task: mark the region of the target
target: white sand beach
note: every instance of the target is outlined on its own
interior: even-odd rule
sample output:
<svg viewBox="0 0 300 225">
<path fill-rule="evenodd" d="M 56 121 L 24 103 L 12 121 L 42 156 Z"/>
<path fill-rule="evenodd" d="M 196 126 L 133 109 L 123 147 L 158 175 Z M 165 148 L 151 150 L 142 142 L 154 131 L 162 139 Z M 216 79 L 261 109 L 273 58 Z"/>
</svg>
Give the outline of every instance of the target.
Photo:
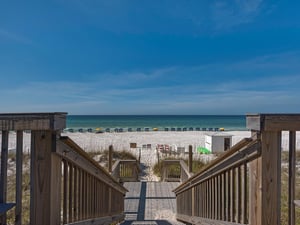
<svg viewBox="0 0 300 225">
<path fill-rule="evenodd" d="M 205 147 L 205 134 L 211 134 L 214 132 L 196 131 L 173 132 L 169 131 L 157 131 L 153 132 L 151 131 L 149 132 L 133 132 L 111 133 L 68 133 L 70 132 L 61 134 L 70 137 L 80 146 L 86 151 L 96 151 L 108 149 L 109 145 L 113 145 L 114 150 L 130 150 L 130 143 L 136 143 L 138 147 L 143 147 L 143 145 L 151 144 L 151 148 L 154 150 L 157 144 L 162 144 L 175 145 L 178 147 L 184 147 L 187 149 L 189 145 L 193 145 L 193 149 L 200 146 Z M 222 132 L 224 133 L 232 135 L 232 144 L 234 145 L 242 139 L 251 136 L 251 132 L 247 131 L 232 131 L 228 132 Z"/>
<path fill-rule="evenodd" d="M 196 131 L 172 132 L 158 131 L 150 132 L 134 132 L 112 133 L 76 133 L 63 133 L 62 136 L 68 136 L 76 142 L 80 146 L 86 151 L 96 151 L 108 149 L 109 145 L 113 145 L 114 150 L 130 150 L 130 143 L 137 143 L 137 147 L 141 147 L 144 145 L 151 144 L 151 148 L 154 149 L 157 144 L 162 144 L 175 145 L 178 147 L 184 147 L 187 149 L 189 145 L 192 145 L 195 150 L 198 146 L 205 147 L 205 134 L 211 134 L 214 132 Z M 238 142 L 244 138 L 251 137 L 251 131 L 226 131 L 221 133 L 232 135 L 232 146 Z M 282 149 L 287 150 L 289 146 L 288 132 L 282 132 Z M 297 132 L 297 138 L 296 145 L 297 149 L 300 149 L 300 136 Z"/>
<path fill-rule="evenodd" d="M 62 133 L 62 136 L 68 136 L 87 152 L 102 151 L 108 149 L 109 145 L 113 145 L 114 150 L 118 151 L 123 150 L 130 150 L 130 143 L 136 143 L 138 147 L 143 147 L 143 145 L 151 144 L 151 149 L 155 149 L 157 144 L 162 144 L 175 145 L 178 147 L 184 147 L 187 149 L 189 145 L 192 145 L 194 150 L 199 146 L 204 147 L 205 145 L 205 134 L 211 134 L 214 132 L 200 131 L 184 131 L 179 132 L 167 131 L 151 131 L 149 132 L 133 132 L 111 133 L 90 133 L 86 132 L 84 133 L 77 132 L 73 133 L 69 132 Z M 222 133 L 232 135 L 232 146 L 244 138 L 251 137 L 251 131 L 226 131 Z M 282 149 L 287 150 L 289 146 L 288 132 L 282 132 Z M 16 134 L 11 131 L 9 139 L 9 150 L 15 149 L 16 143 Z M 30 151 L 30 134 L 24 132 L 24 151 Z M 300 133 L 297 132 L 296 147 L 299 151 L 300 147 Z"/>
</svg>

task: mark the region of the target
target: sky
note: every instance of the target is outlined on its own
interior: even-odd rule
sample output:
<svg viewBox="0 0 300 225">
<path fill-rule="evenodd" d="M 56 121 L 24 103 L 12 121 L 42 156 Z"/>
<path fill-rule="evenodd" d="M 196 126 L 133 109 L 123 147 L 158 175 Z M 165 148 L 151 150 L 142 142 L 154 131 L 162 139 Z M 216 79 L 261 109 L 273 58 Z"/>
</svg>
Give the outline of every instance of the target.
<svg viewBox="0 0 300 225">
<path fill-rule="evenodd" d="M 244 115 L 250 113 L 300 113 L 300 1 L 277 0 L 272 1 L 258 0 L 47 0 L 11 1 L 0 0 L 0 100 L 2 113 L 37 112 L 66 112 L 71 115 L 86 114 L 98 115 L 181 114 L 187 115 L 218 114 Z"/>
</svg>

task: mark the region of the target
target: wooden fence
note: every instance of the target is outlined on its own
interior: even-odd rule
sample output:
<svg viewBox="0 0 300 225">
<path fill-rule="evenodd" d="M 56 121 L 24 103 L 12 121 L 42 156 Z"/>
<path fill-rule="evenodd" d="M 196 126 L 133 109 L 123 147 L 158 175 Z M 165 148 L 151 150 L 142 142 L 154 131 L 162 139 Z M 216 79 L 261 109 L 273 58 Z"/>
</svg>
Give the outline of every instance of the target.
<svg viewBox="0 0 300 225">
<path fill-rule="evenodd" d="M 229 150 L 223 155 L 210 164 L 201 172 L 195 175 L 174 190 L 177 201 L 177 219 L 192 224 L 201 224 L 228 225 L 239 224 L 262 225 L 279 225 L 281 213 L 281 143 L 282 131 L 289 131 L 289 201 L 289 225 L 295 225 L 295 206 L 299 201 L 295 200 L 295 176 L 296 172 L 295 165 L 296 135 L 296 131 L 300 131 L 300 115 L 294 114 L 257 114 L 257 115 L 247 115 L 247 128 L 252 130 L 252 138 L 243 140 Z"/>
<path fill-rule="evenodd" d="M 190 173 L 188 167 L 184 161 L 182 160 L 163 160 L 162 165 L 162 175 L 161 180 L 165 182 L 183 182 L 192 176 L 192 175 L 191 171 Z"/>
<path fill-rule="evenodd" d="M 127 182 L 131 182 L 138 181 L 139 179 L 139 170 L 140 170 L 138 161 L 136 160 L 118 160 L 113 164 L 111 175 L 117 180 L 121 183 Z"/>
<path fill-rule="evenodd" d="M 66 122 L 66 113 L 37 113 L 33 114 L 0 114 L 0 127 L 2 139 L 1 150 L 0 214 L 0 224 L 6 224 L 6 212 L 15 206 L 15 224 L 21 224 L 22 212 L 22 166 L 23 144 L 23 133 L 30 131 L 31 135 L 30 162 L 30 224 L 37 225 L 41 224 L 45 225 L 62 224 L 109 224 L 113 221 L 118 221 L 124 219 L 124 196 L 127 190 L 122 186 L 106 171 L 94 161 L 78 146 L 69 138 L 60 136 L 60 132 L 65 128 Z M 9 132 L 16 132 L 16 190 L 14 203 L 7 203 L 7 186 L 8 154 Z"/>
</svg>

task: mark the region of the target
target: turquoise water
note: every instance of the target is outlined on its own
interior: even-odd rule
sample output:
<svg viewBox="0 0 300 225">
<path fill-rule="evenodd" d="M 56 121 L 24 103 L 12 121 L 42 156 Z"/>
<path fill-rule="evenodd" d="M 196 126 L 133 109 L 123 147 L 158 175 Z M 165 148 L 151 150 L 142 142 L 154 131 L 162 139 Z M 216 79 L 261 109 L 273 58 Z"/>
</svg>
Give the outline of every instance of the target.
<svg viewBox="0 0 300 225">
<path fill-rule="evenodd" d="M 75 130 L 82 128 L 83 129 L 93 128 L 91 129 L 100 128 L 132 128 L 134 131 L 137 128 L 142 128 L 142 131 L 145 127 L 149 127 L 151 131 L 153 127 L 154 128 L 158 128 L 160 130 L 164 130 L 164 128 L 172 128 L 170 127 L 179 128 L 191 128 L 189 127 L 198 128 L 225 128 L 225 130 L 246 130 L 246 116 L 238 115 L 231 115 L 233 116 L 225 115 L 165 115 L 123 115 L 125 116 L 117 115 L 67 115 L 67 128 L 72 128 Z"/>
</svg>

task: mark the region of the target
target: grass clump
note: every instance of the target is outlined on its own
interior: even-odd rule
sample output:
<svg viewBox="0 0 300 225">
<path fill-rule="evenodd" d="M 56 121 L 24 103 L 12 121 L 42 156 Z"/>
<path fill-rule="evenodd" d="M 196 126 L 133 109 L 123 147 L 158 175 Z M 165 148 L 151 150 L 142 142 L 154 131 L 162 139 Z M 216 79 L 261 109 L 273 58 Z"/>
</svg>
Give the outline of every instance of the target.
<svg viewBox="0 0 300 225">
<path fill-rule="evenodd" d="M 192 171 L 193 173 L 197 173 L 203 169 L 206 164 L 200 160 L 193 160 L 192 165 Z M 154 165 L 153 169 L 153 173 L 157 176 L 159 177 L 163 176 L 161 175 L 163 167 L 163 161 L 162 159 L 161 161 L 160 161 Z M 177 165 L 173 165 L 169 167 L 170 174 L 171 173 L 178 174 L 178 167 Z M 180 158 L 168 157 L 163 160 L 165 160 L 183 160 L 188 166 L 188 160 L 186 159 Z M 180 174 L 180 166 L 179 168 L 179 176 Z"/>
</svg>

